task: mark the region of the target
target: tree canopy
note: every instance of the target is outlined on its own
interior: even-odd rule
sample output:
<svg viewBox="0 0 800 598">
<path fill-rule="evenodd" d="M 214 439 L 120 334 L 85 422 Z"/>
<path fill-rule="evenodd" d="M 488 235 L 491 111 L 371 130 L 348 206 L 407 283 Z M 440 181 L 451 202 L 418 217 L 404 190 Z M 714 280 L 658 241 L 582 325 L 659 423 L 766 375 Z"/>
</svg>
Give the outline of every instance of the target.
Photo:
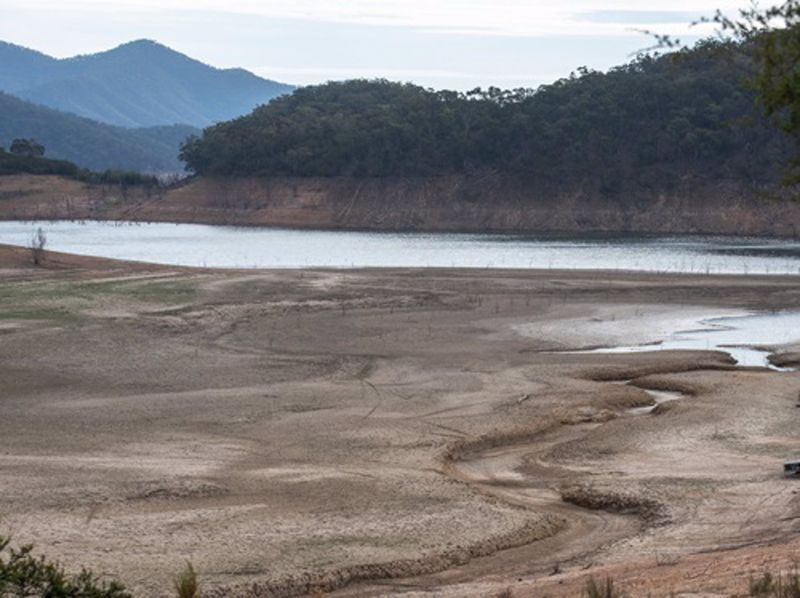
<svg viewBox="0 0 800 598">
<path fill-rule="evenodd" d="M 22 174 L 45 175 L 54 175 L 63 176 L 90 183 L 126 186 L 132 186 L 141 185 L 147 187 L 155 187 L 159 185 L 158 179 L 153 176 L 145 175 L 135 171 L 115 170 L 106 170 L 99 173 L 84 169 L 69 161 L 48 159 L 36 154 L 39 150 L 31 154 L 25 144 L 15 143 L 9 152 L 0 146 L 0 176 Z M 28 142 L 33 140 L 15 140 Z"/>
<path fill-rule="evenodd" d="M 46 151 L 44 146 L 33 139 L 26 139 L 18 138 L 13 140 L 10 146 L 9 151 L 13 154 L 20 156 L 33 157 L 43 157 Z"/>
<path fill-rule="evenodd" d="M 190 169 L 202 175 L 243 176 L 351 176 L 360 177 L 421 176 L 495 171 L 558 187 L 590 186 L 610 194 L 632 188 L 669 189 L 686 177 L 710 177 L 762 182 L 777 178 L 779 167 L 791 153 L 791 143 L 754 108 L 754 92 L 742 86 L 742 79 L 753 67 L 751 60 L 732 50 L 733 43 L 707 41 L 667 56 L 642 56 L 605 74 L 582 68 L 567 78 L 537 89 L 440 91 L 382 80 L 356 80 L 306 87 L 256 109 L 252 114 L 207 128 L 200 137 L 189 138 L 180 155 Z"/>
<path fill-rule="evenodd" d="M 781 4 L 762 9 L 755 3 L 748 8 L 740 10 L 737 16 L 729 16 L 719 10 L 712 19 L 705 19 L 719 24 L 720 38 L 736 41 L 737 47 L 745 51 L 753 58 L 755 68 L 748 81 L 758 95 L 758 100 L 767 115 L 796 140 L 800 140 L 800 0 L 786 0 Z M 790 182 L 800 182 L 800 156 L 794 155 L 791 163 L 795 170 L 789 178 Z"/>
</svg>

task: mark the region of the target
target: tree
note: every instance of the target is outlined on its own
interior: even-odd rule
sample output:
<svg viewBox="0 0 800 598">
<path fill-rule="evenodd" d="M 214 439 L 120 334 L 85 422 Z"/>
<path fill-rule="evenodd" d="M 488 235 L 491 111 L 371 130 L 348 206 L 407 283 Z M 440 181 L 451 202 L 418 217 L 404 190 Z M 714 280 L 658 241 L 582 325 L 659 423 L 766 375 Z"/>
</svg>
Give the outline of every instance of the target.
<svg viewBox="0 0 800 598">
<path fill-rule="evenodd" d="M 41 227 L 39 227 L 32 237 L 29 247 L 30 247 L 34 265 L 39 266 L 43 260 L 44 251 L 47 241 L 46 235 Z"/>
<path fill-rule="evenodd" d="M 584 68 L 558 82 L 535 89 L 439 91 L 380 80 L 355 80 L 305 87 L 235 120 L 214 125 L 184 145 L 182 156 L 190 169 L 200 176 L 385 177 L 419 177 L 464 174 L 472 186 L 498 175 L 554 192 L 563 191 L 599 192 L 607 196 L 674 191 L 678 186 L 717 180 L 760 185 L 775 182 L 791 154 L 790 141 L 755 108 L 754 92 L 741 86 L 742 65 L 753 65 L 743 55 L 728 56 L 728 44 L 709 40 L 667 56 L 644 56 L 604 73 Z M 461 197 L 476 197 L 469 189 Z"/>
<path fill-rule="evenodd" d="M 45 152 L 45 147 L 33 139 L 27 139 L 19 138 L 13 140 L 9 150 L 13 154 L 21 156 L 36 158 L 44 156 Z"/>
<path fill-rule="evenodd" d="M 767 115 L 773 119 L 779 127 L 796 141 L 800 141 L 800 0 L 784 0 L 784 3 L 761 9 L 754 0 L 750 8 L 740 9 L 735 17 L 718 10 L 712 18 L 702 18 L 699 22 L 714 23 L 718 26 L 718 37 L 725 42 L 735 42 L 734 47 L 747 58 L 753 68 L 747 76 L 747 81 L 756 92 L 758 101 Z M 666 35 L 660 35 L 647 32 L 656 39 L 656 47 L 673 49 L 681 45 L 679 40 Z M 800 155 L 796 155 L 789 163 L 796 170 L 788 174 L 785 182 L 793 184 L 800 182 Z"/>
<path fill-rule="evenodd" d="M 751 48 L 757 69 L 751 81 L 758 94 L 759 101 L 768 116 L 772 117 L 784 132 L 800 142 L 800 0 L 787 0 L 782 4 L 761 10 L 755 5 L 749 9 L 740 10 L 737 17 L 731 18 L 718 11 L 713 19 L 725 33 L 729 33 L 745 47 Z M 785 178 L 787 183 L 796 184 L 800 181 L 800 155 L 796 154 L 790 161 L 790 170 Z"/>
</svg>

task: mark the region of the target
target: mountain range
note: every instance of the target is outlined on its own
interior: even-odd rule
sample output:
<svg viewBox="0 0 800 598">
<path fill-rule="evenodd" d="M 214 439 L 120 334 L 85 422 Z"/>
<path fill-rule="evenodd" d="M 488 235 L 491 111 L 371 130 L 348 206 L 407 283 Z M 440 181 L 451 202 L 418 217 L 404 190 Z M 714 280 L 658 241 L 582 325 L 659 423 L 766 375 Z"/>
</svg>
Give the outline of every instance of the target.
<svg viewBox="0 0 800 598">
<path fill-rule="evenodd" d="M 203 127 L 248 113 L 257 106 L 293 90 L 292 86 L 261 78 L 243 69 L 216 69 L 151 40 L 136 40 L 104 52 L 64 59 L 57 59 L 36 51 L 0 41 L 0 90 L 32 102 L 109 124 L 127 127 L 144 127 L 181 124 Z"/>
<path fill-rule="evenodd" d="M 104 52 L 59 60 L 40 52 L 0 41 L 0 146 L 8 147 L 14 138 L 33 138 L 46 146 L 48 157 L 70 160 L 83 167 L 97 170 L 126 169 L 150 172 L 174 172 L 184 169 L 178 158 L 179 147 L 188 136 L 211 124 L 244 115 L 277 96 L 292 92 L 295 87 L 258 77 L 244 69 L 216 69 L 151 40 L 137 40 Z"/>
</svg>

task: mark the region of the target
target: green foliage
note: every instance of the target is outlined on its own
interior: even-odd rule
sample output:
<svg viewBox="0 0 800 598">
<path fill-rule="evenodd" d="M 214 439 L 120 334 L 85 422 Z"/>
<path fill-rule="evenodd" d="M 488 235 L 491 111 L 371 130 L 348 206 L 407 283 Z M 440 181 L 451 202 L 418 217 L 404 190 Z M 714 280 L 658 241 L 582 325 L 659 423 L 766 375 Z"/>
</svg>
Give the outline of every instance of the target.
<svg viewBox="0 0 800 598">
<path fill-rule="evenodd" d="M 107 170 L 102 172 L 81 171 L 78 179 L 88 182 L 97 184 L 127 186 L 136 186 L 155 187 L 159 185 L 158 178 L 133 171 L 117 170 Z"/>
<path fill-rule="evenodd" d="M 9 539 L 0 536 L 0 598 L 19 598 L 33 596 L 52 598 L 129 598 L 130 595 L 123 586 L 115 582 L 107 583 L 101 581 L 89 571 L 84 569 L 78 574 L 73 576 L 67 575 L 59 564 L 50 562 L 43 557 L 33 557 L 31 546 L 24 546 L 17 549 L 11 548 Z"/>
<path fill-rule="evenodd" d="M 770 572 L 766 571 L 759 577 L 750 579 L 750 596 L 765 598 L 800 598 L 800 574 L 796 567 L 785 575 L 780 573 L 775 576 Z"/>
<path fill-rule="evenodd" d="M 186 567 L 174 581 L 174 586 L 176 594 L 178 598 L 199 598 L 201 594 L 199 584 L 196 573 L 191 563 L 187 561 Z"/>
<path fill-rule="evenodd" d="M 758 99 L 767 114 L 774 119 L 783 130 L 800 140 L 800 0 L 787 0 L 780 4 L 764 9 L 755 4 L 750 8 L 740 10 L 737 17 L 730 17 L 719 11 L 709 20 L 718 24 L 723 35 L 727 35 L 738 42 L 753 58 L 756 67 L 749 81 L 758 94 Z M 796 155 L 792 163 L 796 171 L 789 176 L 790 182 L 800 182 L 800 159 Z"/>
<path fill-rule="evenodd" d="M 12 141 L 9 150 L 13 154 L 28 157 L 42 157 L 45 153 L 45 147 L 33 139 L 27 139 L 17 138 Z"/>
<path fill-rule="evenodd" d="M 567 78 L 535 90 L 477 89 L 467 93 L 428 90 L 411 84 L 358 80 L 302 88 L 255 110 L 251 115 L 207 128 L 201 136 L 188 139 L 180 156 L 198 174 L 233 176 L 336 176 L 381 177 L 500 172 L 519 177 L 543 187 L 590 189 L 614 196 L 630 190 L 670 190 L 690 177 L 760 182 L 776 179 L 779 166 L 791 152 L 790 143 L 754 108 L 754 94 L 740 85 L 751 65 L 724 43 L 704 42 L 694 48 L 663 57 L 644 56 L 604 74 L 583 68 Z"/>
<path fill-rule="evenodd" d="M 157 187 L 159 183 L 156 177 L 131 171 L 111 170 L 100 172 L 93 172 L 82 169 L 70 162 L 61 160 L 54 160 L 0 151 L 0 176 L 16 174 L 55 175 L 64 176 L 91 183 L 123 186 L 134 186 Z"/>
<path fill-rule="evenodd" d="M 47 147 L 47 156 L 71 161 L 83 168 L 95 170 L 124 169 L 154 172 L 177 172 L 184 168 L 178 159 L 179 145 L 190 135 L 199 131 L 192 126 L 179 125 L 131 129 L 104 124 L 71 114 L 32 104 L 0 91 L 0 143 L 10 144 L 14 138 L 34 138 Z"/>
<path fill-rule="evenodd" d="M 0 152 L 0 175 L 17 174 L 21 173 L 38 174 L 48 174 L 76 177 L 82 172 L 76 165 L 70 162 L 16 154 L 8 152 Z"/>
</svg>

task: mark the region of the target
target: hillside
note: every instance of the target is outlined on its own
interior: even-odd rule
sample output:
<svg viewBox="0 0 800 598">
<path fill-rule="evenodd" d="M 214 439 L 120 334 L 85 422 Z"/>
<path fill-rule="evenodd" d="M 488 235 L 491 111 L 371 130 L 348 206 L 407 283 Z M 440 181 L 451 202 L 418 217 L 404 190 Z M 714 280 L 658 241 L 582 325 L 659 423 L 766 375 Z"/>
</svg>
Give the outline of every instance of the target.
<svg viewBox="0 0 800 598">
<path fill-rule="evenodd" d="M 198 131 L 194 127 L 177 125 L 135 129 L 128 129 L 100 123 L 71 114 L 32 104 L 7 94 L 0 92 L 0 146 L 8 147 L 14 138 L 33 138 L 46 146 L 48 157 L 71 161 L 84 168 L 94 170 L 119 169 L 149 172 L 176 172 L 184 169 L 177 156 L 180 144 L 188 136 Z"/>
<path fill-rule="evenodd" d="M 303 88 L 258 109 L 248 116 L 207 128 L 201 138 L 188 144 L 183 155 L 195 173 L 214 176 L 395 177 L 499 173 L 522 181 L 541 190 L 599 193 L 609 197 L 634 197 L 641 193 L 671 192 L 688 179 L 761 183 L 777 180 L 792 148 L 788 140 L 758 113 L 753 96 L 741 83 L 750 63 L 730 47 L 707 41 L 692 50 L 661 57 L 644 57 L 605 73 L 585 70 L 540 89 L 504 91 L 496 89 L 466 93 L 427 90 L 410 84 L 358 80 Z"/>
<path fill-rule="evenodd" d="M 699 183 L 688 181 L 670 193 L 654 192 L 614 199 L 597 192 L 555 192 L 531 186 L 507 176 L 470 177 L 463 175 L 435 177 L 330 178 L 296 177 L 290 178 L 198 177 L 164 190 L 154 202 L 146 187 L 129 191 L 123 201 L 118 190 L 57 177 L 19 175 L 0 177 L 0 220 L 65 219 L 123 220 L 322 229 L 523 233 L 587 233 L 710 234 L 750 236 L 800 237 L 800 201 L 769 201 L 743 184 L 713 182 Z"/>
<path fill-rule="evenodd" d="M 0 90 L 39 104 L 102 122 L 125 127 L 148 127 L 181 123 L 200 127 L 248 113 L 255 107 L 292 90 L 291 86 L 260 78 L 242 69 L 216 69 L 150 40 L 138 40 L 104 52 L 65 59 L 56 59 L 35 51 L 0 41 Z"/>
<path fill-rule="evenodd" d="M 16 155 L 6 151 L 0 147 L 0 175 L 6 176 L 26 174 L 39 175 L 56 175 L 73 178 L 77 178 L 80 174 L 80 169 L 74 164 L 70 162 L 61 160 L 55 160 L 39 157 Z"/>
</svg>

